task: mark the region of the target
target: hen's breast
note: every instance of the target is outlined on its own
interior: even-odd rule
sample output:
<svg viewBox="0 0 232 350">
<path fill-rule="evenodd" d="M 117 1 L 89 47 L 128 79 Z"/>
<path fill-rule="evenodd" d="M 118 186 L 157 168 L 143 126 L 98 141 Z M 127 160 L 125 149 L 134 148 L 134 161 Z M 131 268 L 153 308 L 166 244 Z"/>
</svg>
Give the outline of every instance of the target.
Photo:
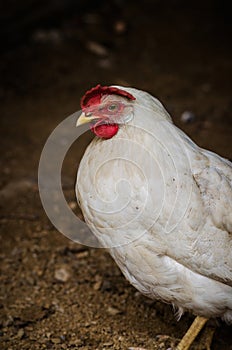
<svg viewBox="0 0 232 350">
<path fill-rule="evenodd" d="M 106 141 L 106 140 L 95 139 L 88 148 L 82 160 L 78 171 L 77 184 L 77 194 L 86 220 L 94 232 L 102 242 L 103 245 L 110 247 L 124 244 L 139 238 L 145 232 L 156 223 L 160 224 L 160 212 L 167 216 L 169 209 L 167 205 L 174 201 L 176 192 L 176 184 L 172 177 L 175 172 L 175 168 L 167 153 L 157 141 L 157 146 L 155 149 L 153 137 L 145 132 L 136 133 L 132 128 L 122 128 L 115 138 Z"/>
</svg>

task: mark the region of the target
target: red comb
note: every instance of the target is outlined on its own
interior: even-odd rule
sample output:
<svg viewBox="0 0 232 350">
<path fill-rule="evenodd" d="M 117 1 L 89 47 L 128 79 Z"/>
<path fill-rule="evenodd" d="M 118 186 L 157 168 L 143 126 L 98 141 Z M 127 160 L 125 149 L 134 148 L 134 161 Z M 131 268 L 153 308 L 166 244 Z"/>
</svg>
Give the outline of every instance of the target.
<svg viewBox="0 0 232 350">
<path fill-rule="evenodd" d="M 110 94 L 114 94 L 122 96 L 127 98 L 131 100 L 135 100 L 136 98 L 131 94 L 124 90 L 120 89 L 116 87 L 105 86 L 101 86 L 100 84 L 95 87 L 87 91 L 81 100 L 81 107 L 82 109 L 91 106 L 89 105 L 94 105 L 100 103 L 101 98 L 103 95 Z"/>
</svg>

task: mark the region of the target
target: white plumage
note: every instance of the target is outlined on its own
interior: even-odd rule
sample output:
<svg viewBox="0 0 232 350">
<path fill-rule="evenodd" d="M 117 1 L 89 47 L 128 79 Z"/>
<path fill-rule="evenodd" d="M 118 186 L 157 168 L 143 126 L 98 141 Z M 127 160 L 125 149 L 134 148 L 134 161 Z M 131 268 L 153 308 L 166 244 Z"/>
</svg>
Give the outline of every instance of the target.
<svg viewBox="0 0 232 350">
<path fill-rule="evenodd" d="M 169 115 L 158 100 L 147 93 L 132 88 L 116 87 L 132 94 L 137 100 L 132 101 L 118 95 L 103 95 L 99 106 L 114 101 L 122 101 L 130 106 L 132 114 L 125 122 L 120 118 L 118 132 L 110 139 L 95 138 L 90 144 L 83 157 L 78 171 L 76 187 L 77 196 L 86 221 L 103 246 L 109 248 L 110 253 L 130 283 L 142 293 L 152 298 L 159 299 L 172 304 L 178 311 L 179 317 L 186 310 L 191 310 L 194 314 L 206 317 L 220 317 L 228 323 L 232 322 L 232 166 L 230 162 L 213 153 L 200 148 L 173 124 Z M 118 119 L 112 117 L 113 123 Z"/>
</svg>

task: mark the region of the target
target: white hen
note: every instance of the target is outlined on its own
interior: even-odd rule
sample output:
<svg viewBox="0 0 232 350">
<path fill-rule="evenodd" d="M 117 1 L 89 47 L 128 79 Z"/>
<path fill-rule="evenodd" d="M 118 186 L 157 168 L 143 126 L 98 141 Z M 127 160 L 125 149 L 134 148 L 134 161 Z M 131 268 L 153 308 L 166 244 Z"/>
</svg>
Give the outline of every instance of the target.
<svg viewBox="0 0 232 350">
<path fill-rule="evenodd" d="M 205 322 L 205 318 L 220 317 L 228 323 L 232 323 L 232 166 L 230 162 L 213 153 L 200 148 L 173 124 L 169 115 L 159 101 L 147 93 L 136 89 L 121 87 L 102 87 L 98 85 L 86 93 L 82 100 L 82 114 L 78 120 L 79 125 L 90 121 L 92 130 L 97 136 L 90 144 L 83 157 L 78 171 L 76 187 L 77 197 L 87 223 L 102 245 L 106 247 L 130 283 L 142 293 L 152 298 L 171 303 L 178 311 L 179 318 L 185 310 L 189 310 Z M 187 349 L 192 341 L 185 340 L 177 349 Z"/>
</svg>

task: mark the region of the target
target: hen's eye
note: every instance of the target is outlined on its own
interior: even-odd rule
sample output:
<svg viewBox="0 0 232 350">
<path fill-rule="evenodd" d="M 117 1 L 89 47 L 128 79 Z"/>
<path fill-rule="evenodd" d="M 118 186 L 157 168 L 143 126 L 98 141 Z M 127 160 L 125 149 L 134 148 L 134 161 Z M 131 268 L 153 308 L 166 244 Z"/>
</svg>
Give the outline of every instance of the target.
<svg viewBox="0 0 232 350">
<path fill-rule="evenodd" d="M 111 104 L 113 105 L 108 106 L 108 110 L 112 112 L 112 111 L 116 111 L 118 109 L 118 105 L 116 104 Z"/>
</svg>

